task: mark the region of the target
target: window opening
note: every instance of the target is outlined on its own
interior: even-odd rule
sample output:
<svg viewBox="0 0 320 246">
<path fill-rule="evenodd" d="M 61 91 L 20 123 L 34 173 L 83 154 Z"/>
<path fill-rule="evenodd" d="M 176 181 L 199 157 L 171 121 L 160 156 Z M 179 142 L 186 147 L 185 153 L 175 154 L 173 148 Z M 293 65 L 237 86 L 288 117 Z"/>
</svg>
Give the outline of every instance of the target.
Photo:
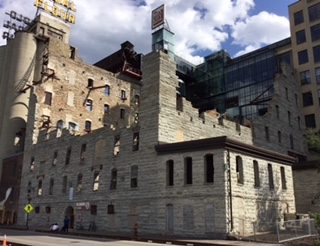
<svg viewBox="0 0 320 246">
<path fill-rule="evenodd" d="M 114 149 L 114 154 L 115 156 L 119 155 L 120 149 L 120 136 L 115 136 Z"/>
<path fill-rule="evenodd" d="M 267 126 L 265 126 L 265 136 L 267 141 L 271 140 L 269 138 L 269 127 Z"/>
<path fill-rule="evenodd" d="M 90 206 L 90 213 L 93 215 L 97 215 L 97 205 L 94 204 Z"/>
<path fill-rule="evenodd" d="M 38 193 L 37 191 L 38 196 L 41 196 L 42 194 L 42 180 L 39 180 L 38 183 Z"/>
<path fill-rule="evenodd" d="M 53 178 L 52 178 L 50 179 L 49 190 L 49 195 L 53 195 L 54 180 Z"/>
<path fill-rule="evenodd" d="M 115 190 L 116 189 L 117 181 L 117 170 L 115 169 L 114 168 L 111 172 L 111 179 L 110 188 L 111 190 Z"/>
<path fill-rule="evenodd" d="M 107 84 L 104 91 L 105 95 L 109 96 L 110 94 L 110 86 L 108 85 Z"/>
<path fill-rule="evenodd" d="M 90 78 L 88 80 L 88 86 L 86 87 L 91 88 L 93 87 L 94 80 Z"/>
<path fill-rule="evenodd" d="M 53 156 L 53 160 L 52 164 L 53 166 L 57 165 L 58 158 L 57 160 L 58 156 L 58 151 L 55 151 Z"/>
<path fill-rule="evenodd" d="M 34 157 L 32 157 L 30 163 L 30 170 L 31 172 L 34 171 L 35 167 L 35 161 Z"/>
<path fill-rule="evenodd" d="M 121 89 L 121 93 L 120 96 L 122 100 L 126 100 L 127 99 L 126 96 L 126 91 L 122 90 Z"/>
<path fill-rule="evenodd" d="M 174 184 L 174 161 L 172 160 L 168 160 L 167 163 L 167 186 L 173 186 Z"/>
<path fill-rule="evenodd" d="M 280 106 L 276 105 L 276 116 L 278 120 L 280 117 L 279 107 Z"/>
<path fill-rule="evenodd" d="M 65 176 L 63 176 L 62 191 L 62 193 L 66 194 L 67 192 L 67 182 L 68 178 L 65 174 Z"/>
<path fill-rule="evenodd" d="M 83 176 L 80 172 L 77 177 L 77 192 L 80 192 L 82 189 L 82 182 Z"/>
<path fill-rule="evenodd" d="M 86 144 L 82 144 L 81 146 L 80 159 L 82 163 L 85 159 L 86 149 Z"/>
<path fill-rule="evenodd" d="M 182 112 L 183 112 L 183 101 L 182 96 L 178 93 L 176 93 L 176 110 Z"/>
<path fill-rule="evenodd" d="M 139 149 L 139 132 L 137 132 L 133 134 L 133 151 L 138 151 Z"/>
<path fill-rule="evenodd" d="M 125 117 L 125 109 L 120 109 L 120 119 L 124 119 Z"/>
<path fill-rule="evenodd" d="M 92 111 L 93 109 L 93 101 L 91 99 L 87 99 L 86 104 L 86 108 L 88 111 Z"/>
<path fill-rule="evenodd" d="M 91 128 L 92 122 L 88 120 L 86 120 L 85 123 L 85 131 L 87 132 L 91 132 Z"/>
<path fill-rule="evenodd" d="M 104 104 L 104 114 L 108 114 L 110 109 L 110 108 L 108 104 Z"/>
<path fill-rule="evenodd" d="M 134 98 L 134 104 L 136 105 L 140 105 L 140 96 L 139 95 L 135 95 Z"/>
<path fill-rule="evenodd" d="M 254 187 L 258 188 L 259 186 L 260 188 L 260 183 L 259 170 L 259 166 L 257 161 L 255 160 L 253 161 L 254 173 Z"/>
<path fill-rule="evenodd" d="M 45 95 L 45 102 L 44 103 L 48 105 L 51 105 L 52 101 L 52 93 L 51 92 L 47 92 L 46 90 Z"/>
<path fill-rule="evenodd" d="M 205 175 L 206 179 L 205 182 L 208 183 L 214 183 L 214 166 L 213 155 L 211 154 L 207 154 L 205 157 Z"/>
<path fill-rule="evenodd" d="M 237 181 L 239 184 L 243 184 L 244 183 L 243 170 L 243 165 L 242 158 L 240 156 L 236 156 L 236 169 L 237 177 Z"/>
<path fill-rule="evenodd" d="M 71 152 L 71 148 L 68 148 L 67 151 L 65 163 L 65 165 L 68 165 L 70 162 Z"/>
<path fill-rule="evenodd" d="M 283 189 L 287 189 L 286 182 L 285 170 L 284 167 L 280 167 L 281 177 L 282 190 Z"/>
<path fill-rule="evenodd" d="M 134 165 L 136 166 L 132 166 L 131 169 L 131 188 L 137 188 L 138 186 L 138 166 Z"/>
<path fill-rule="evenodd" d="M 268 173 L 269 187 L 270 189 L 274 189 L 274 185 L 273 172 L 272 165 L 270 164 L 268 164 Z"/>
<path fill-rule="evenodd" d="M 93 191 L 98 191 L 99 187 L 99 172 L 97 171 L 94 172 L 93 187 Z"/>
<path fill-rule="evenodd" d="M 192 158 L 190 157 L 186 157 L 185 160 L 185 184 L 187 185 L 192 184 Z"/>
</svg>

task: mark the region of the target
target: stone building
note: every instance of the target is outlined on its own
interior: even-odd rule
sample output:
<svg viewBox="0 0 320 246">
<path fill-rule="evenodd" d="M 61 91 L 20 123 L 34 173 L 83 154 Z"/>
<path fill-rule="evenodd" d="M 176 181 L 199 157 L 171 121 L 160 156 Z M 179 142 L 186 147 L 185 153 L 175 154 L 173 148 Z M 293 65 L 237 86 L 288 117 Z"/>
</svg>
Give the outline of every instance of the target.
<svg viewBox="0 0 320 246">
<path fill-rule="evenodd" d="M 27 30 L 16 32 L 16 37 L 0 49 L 1 92 L 0 115 L 0 140 L 7 143 L 1 146 L 2 177 L 14 171 L 5 167 L 6 161 L 12 163 L 16 161 L 21 168 L 21 181 L 16 184 L 1 178 L 1 196 L 8 187 L 15 187 L 15 196 L 6 201 L 12 204 L 17 224 L 26 225 L 25 207 L 29 202 L 35 209 L 28 217 L 28 225 L 48 227 L 51 223 L 62 222 L 65 215 L 71 219 L 71 229 L 80 221 L 87 229 L 91 221 L 95 221 L 100 231 L 123 232 L 132 232 L 134 223 L 138 223 L 140 232 L 148 234 L 172 234 L 181 236 L 225 238 L 230 233 L 245 235 L 252 234 L 252 223 L 272 222 L 282 220 L 285 213 L 296 212 L 293 185 L 292 166 L 305 152 L 299 113 L 301 103 L 293 70 L 286 63 L 279 63 L 274 77 L 269 78 L 274 89 L 259 116 L 240 123 L 214 110 L 199 111 L 182 93 L 182 80 L 187 77 L 177 70 L 177 65 L 172 59 L 172 53 L 166 54 L 165 50 L 155 50 L 144 56 L 136 53 L 132 44 L 126 40 L 119 51 L 91 66 L 78 57 L 76 48 L 69 45 L 69 27 L 63 23 L 41 14 Z M 14 159 L 17 154 L 20 158 Z"/>
</svg>

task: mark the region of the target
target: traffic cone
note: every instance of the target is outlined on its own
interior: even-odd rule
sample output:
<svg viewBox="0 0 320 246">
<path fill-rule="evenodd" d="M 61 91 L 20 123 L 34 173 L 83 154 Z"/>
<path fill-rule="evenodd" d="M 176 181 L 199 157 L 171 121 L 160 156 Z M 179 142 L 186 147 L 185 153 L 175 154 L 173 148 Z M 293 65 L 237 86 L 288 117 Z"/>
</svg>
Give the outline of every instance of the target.
<svg viewBox="0 0 320 246">
<path fill-rule="evenodd" d="M 6 235 L 4 235 L 2 246 L 8 246 L 7 243 L 6 239 Z"/>
</svg>

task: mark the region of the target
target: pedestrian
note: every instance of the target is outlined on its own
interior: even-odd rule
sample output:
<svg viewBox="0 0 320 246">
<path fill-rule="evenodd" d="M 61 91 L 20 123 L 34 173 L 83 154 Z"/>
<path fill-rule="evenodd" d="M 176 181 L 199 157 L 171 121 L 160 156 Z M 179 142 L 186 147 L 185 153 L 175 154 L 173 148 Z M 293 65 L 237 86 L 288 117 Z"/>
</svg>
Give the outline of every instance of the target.
<svg viewBox="0 0 320 246">
<path fill-rule="evenodd" d="M 63 226 L 61 230 L 63 232 L 68 233 L 69 223 L 70 221 L 68 217 L 66 215 L 65 218 L 63 222 L 64 225 Z"/>
<path fill-rule="evenodd" d="M 59 227 L 57 223 L 53 224 L 52 224 L 50 228 L 50 231 L 55 232 L 59 232 Z"/>
</svg>

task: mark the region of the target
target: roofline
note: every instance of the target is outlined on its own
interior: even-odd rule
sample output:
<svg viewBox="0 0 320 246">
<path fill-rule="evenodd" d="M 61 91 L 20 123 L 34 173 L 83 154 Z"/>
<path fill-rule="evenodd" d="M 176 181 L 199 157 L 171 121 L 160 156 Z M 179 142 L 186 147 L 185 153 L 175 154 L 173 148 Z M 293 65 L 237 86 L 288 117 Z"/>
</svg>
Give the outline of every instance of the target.
<svg viewBox="0 0 320 246">
<path fill-rule="evenodd" d="M 216 149 L 223 149 L 235 151 L 240 153 L 247 154 L 254 157 L 264 158 L 270 161 L 273 161 L 288 165 L 292 165 L 296 162 L 296 158 L 276 152 L 265 149 L 251 145 L 229 138 L 226 136 L 217 137 L 197 140 L 188 141 L 176 143 L 169 143 L 155 145 L 155 149 L 158 155 L 162 155 L 195 151 L 209 150 Z"/>
</svg>

